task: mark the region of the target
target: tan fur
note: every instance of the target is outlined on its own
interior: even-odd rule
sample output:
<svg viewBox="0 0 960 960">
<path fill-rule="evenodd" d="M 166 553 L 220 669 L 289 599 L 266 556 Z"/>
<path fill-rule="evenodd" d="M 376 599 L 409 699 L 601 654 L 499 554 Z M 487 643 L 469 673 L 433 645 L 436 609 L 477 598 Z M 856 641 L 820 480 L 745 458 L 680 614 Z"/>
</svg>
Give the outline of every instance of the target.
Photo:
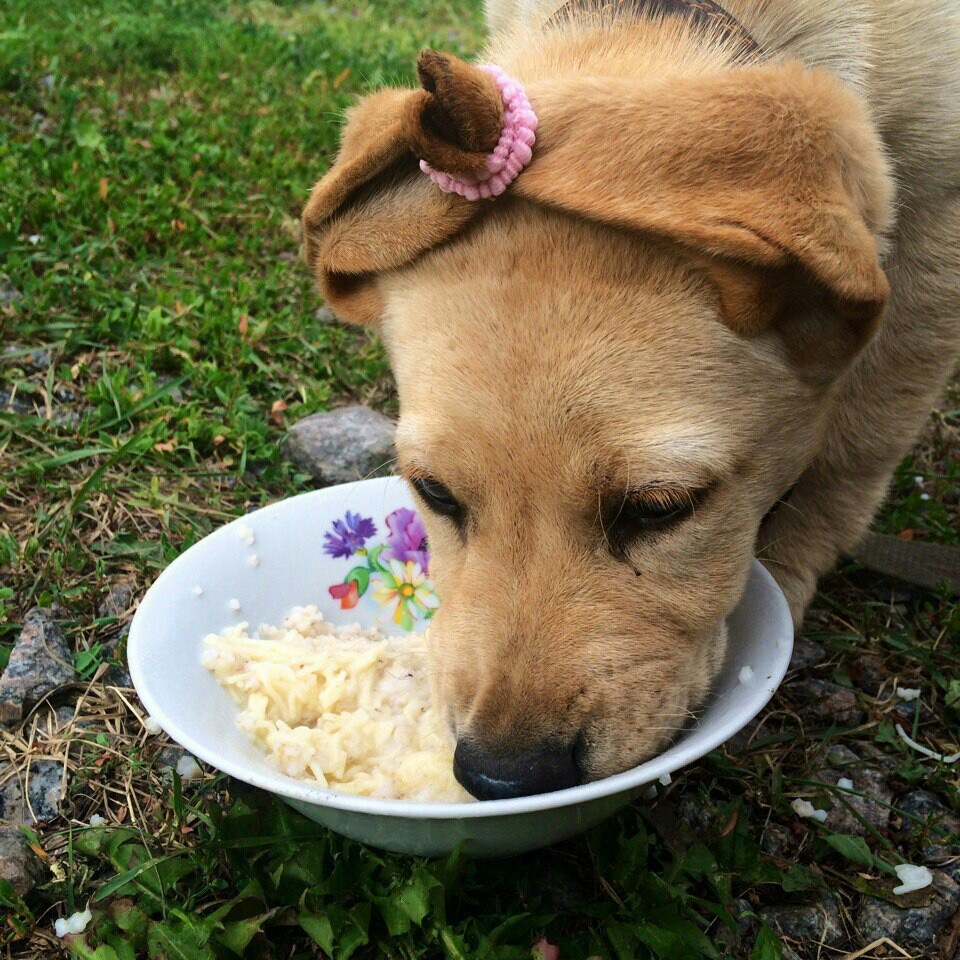
<svg viewBox="0 0 960 960">
<path fill-rule="evenodd" d="M 402 472 L 441 480 L 467 508 L 463 530 L 423 509 L 432 547 L 431 573 L 445 602 L 434 624 L 434 680 L 457 733 L 514 754 L 545 738 L 580 738 L 585 775 L 605 776 L 647 757 L 696 709 L 724 653 L 724 618 L 738 601 L 755 550 L 779 579 L 798 623 L 819 576 L 861 536 L 957 355 L 960 332 L 960 17 L 945 0 L 730 0 L 727 6 L 766 51 L 764 62 L 736 66 L 722 38 L 705 37 L 675 17 L 596 30 L 579 24 L 543 28 L 558 3 L 492 0 L 487 9 L 496 34 L 487 56 L 522 81 L 541 120 L 534 162 L 500 200 L 474 204 L 441 194 L 416 168 L 420 156 L 452 172 L 468 172 L 490 142 L 495 103 L 484 75 L 455 59 L 428 53 L 421 63 L 422 90 L 378 93 L 351 114 L 338 163 L 315 189 L 304 215 L 308 257 L 332 306 L 351 321 L 379 324 L 396 376 L 401 404 L 398 447 Z M 613 551 L 604 521 L 606 505 L 633 492 L 651 489 L 705 497 L 690 520 Z M 792 485 L 794 493 L 765 525 L 767 509 Z"/>
</svg>

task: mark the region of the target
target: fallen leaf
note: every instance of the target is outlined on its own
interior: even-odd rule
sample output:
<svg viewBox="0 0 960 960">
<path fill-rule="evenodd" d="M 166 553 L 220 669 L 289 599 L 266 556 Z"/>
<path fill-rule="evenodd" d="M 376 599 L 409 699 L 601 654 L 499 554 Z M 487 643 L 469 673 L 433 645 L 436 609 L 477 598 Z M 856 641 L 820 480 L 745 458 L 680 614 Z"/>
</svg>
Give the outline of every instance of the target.
<svg viewBox="0 0 960 960">
<path fill-rule="evenodd" d="M 351 68 L 347 67 L 335 78 L 332 85 L 335 90 L 339 88 L 342 83 L 347 79 L 351 72 Z"/>
<path fill-rule="evenodd" d="M 279 400 L 274 401 L 271 407 L 271 417 L 278 426 L 283 426 L 282 413 L 288 408 L 288 404 L 280 398 Z"/>
<path fill-rule="evenodd" d="M 247 334 L 249 327 L 249 322 L 247 314 L 242 314 L 239 321 L 238 326 L 238 330 L 241 336 L 245 336 Z"/>
<path fill-rule="evenodd" d="M 106 200 L 108 193 L 108 183 L 107 178 L 101 177 L 99 181 L 99 195 L 102 200 Z"/>
<path fill-rule="evenodd" d="M 213 444 L 215 447 L 221 445 L 225 440 L 225 435 L 216 435 L 213 440 Z"/>
<path fill-rule="evenodd" d="M 219 74 L 218 79 L 222 81 L 229 79 L 230 75 L 229 73 L 225 72 Z"/>
<path fill-rule="evenodd" d="M 903 530 L 896 536 L 900 539 L 911 541 L 915 538 L 916 530 L 913 528 L 910 528 Z"/>
<path fill-rule="evenodd" d="M 116 228 L 115 223 L 112 217 L 108 217 L 108 226 L 111 234 L 116 233 Z"/>
<path fill-rule="evenodd" d="M 177 444 L 177 440 L 175 439 L 169 441 L 158 443 L 154 445 L 153 449 L 159 452 L 171 452 Z"/>
</svg>

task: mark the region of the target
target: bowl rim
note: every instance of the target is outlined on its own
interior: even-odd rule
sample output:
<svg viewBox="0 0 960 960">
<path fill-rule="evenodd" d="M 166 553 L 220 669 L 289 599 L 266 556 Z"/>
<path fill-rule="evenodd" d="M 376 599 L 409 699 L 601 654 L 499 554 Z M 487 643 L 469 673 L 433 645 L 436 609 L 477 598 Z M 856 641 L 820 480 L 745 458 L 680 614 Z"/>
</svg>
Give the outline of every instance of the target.
<svg viewBox="0 0 960 960">
<path fill-rule="evenodd" d="M 147 713 L 176 742 L 204 763 L 245 783 L 289 800 L 365 815 L 425 820 L 458 820 L 532 813 L 576 805 L 644 787 L 706 755 L 746 726 L 766 706 L 788 671 L 794 640 L 793 622 L 785 598 L 774 578 L 759 561 L 753 558 L 751 575 L 758 576 L 770 595 L 779 630 L 788 642 L 774 642 L 770 676 L 751 690 L 755 699 L 747 714 L 737 714 L 716 725 L 705 738 L 705 747 L 684 751 L 684 740 L 646 762 L 609 777 L 557 791 L 507 799 L 467 802 L 432 802 L 377 798 L 341 793 L 299 781 L 278 771 L 274 774 L 250 769 L 243 763 L 204 747 L 177 718 L 169 715 L 158 702 L 143 662 L 154 607 L 160 604 L 162 584 L 184 565 L 188 554 L 210 536 L 287 506 L 290 501 L 352 491 L 361 485 L 382 485 L 403 480 L 395 476 L 327 487 L 287 497 L 238 518 L 213 531 L 178 556 L 159 575 L 140 602 L 131 623 L 127 643 L 128 666 L 133 685 Z"/>
</svg>

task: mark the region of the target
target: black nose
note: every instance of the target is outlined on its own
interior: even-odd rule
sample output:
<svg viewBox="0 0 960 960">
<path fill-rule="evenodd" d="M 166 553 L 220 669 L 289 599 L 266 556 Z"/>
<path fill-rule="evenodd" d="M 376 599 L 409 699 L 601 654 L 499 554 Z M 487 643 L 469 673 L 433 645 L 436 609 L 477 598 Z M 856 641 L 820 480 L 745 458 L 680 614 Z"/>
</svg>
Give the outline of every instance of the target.
<svg viewBox="0 0 960 960">
<path fill-rule="evenodd" d="M 577 785 L 580 781 L 573 745 L 563 745 L 556 742 L 545 742 L 528 751 L 517 754 L 486 747 L 472 739 L 462 739 L 457 742 L 454 758 L 454 774 L 459 783 L 478 800 L 492 800 L 550 792 Z"/>
</svg>

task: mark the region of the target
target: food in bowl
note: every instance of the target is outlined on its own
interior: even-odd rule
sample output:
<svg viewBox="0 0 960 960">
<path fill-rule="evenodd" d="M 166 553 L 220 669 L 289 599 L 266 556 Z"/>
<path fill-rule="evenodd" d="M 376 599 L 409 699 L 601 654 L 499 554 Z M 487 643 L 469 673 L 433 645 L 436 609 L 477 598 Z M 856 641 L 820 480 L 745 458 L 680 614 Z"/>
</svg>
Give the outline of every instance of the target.
<svg viewBox="0 0 960 960">
<path fill-rule="evenodd" d="M 282 627 L 261 626 L 256 636 L 249 635 L 247 622 L 205 637 L 204 663 L 242 707 L 237 723 L 283 774 L 340 792 L 386 799 L 443 802 L 460 802 L 473 800 L 453 776 L 453 740 L 429 693 L 425 637 L 415 633 L 386 637 L 378 627 L 363 629 L 358 624 L 336 627 L 325 621 L 317 606 L 294 607 Z"/>
</svg>

